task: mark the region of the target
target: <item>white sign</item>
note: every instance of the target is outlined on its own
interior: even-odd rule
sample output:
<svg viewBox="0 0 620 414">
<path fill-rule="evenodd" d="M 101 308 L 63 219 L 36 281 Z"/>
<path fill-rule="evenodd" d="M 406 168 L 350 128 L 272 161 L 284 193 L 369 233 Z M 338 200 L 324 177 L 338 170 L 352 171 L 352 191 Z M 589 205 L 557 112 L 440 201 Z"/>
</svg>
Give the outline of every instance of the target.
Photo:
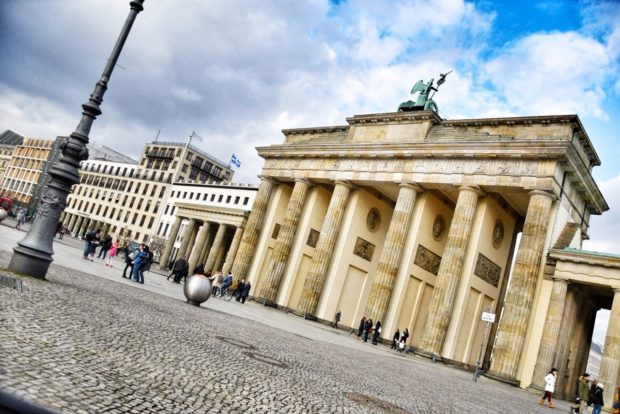
<svg viewBox="0 0 620 414">
<path fill-rule="evenodd" d="M 493 323 L 495 320 L 495 316 L 497 316 L 493 313 L 487 312 L 483 312 L 481 318 L 482 321 Z"/>
</svg>

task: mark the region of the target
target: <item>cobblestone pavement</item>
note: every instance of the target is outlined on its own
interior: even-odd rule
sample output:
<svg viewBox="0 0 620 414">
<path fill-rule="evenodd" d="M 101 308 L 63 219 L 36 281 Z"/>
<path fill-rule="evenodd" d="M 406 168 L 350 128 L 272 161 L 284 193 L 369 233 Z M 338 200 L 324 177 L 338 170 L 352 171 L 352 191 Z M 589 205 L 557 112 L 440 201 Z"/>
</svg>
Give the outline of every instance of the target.
<svg viewBox="0 0 620 414">
<path fill-rule="evenodd" d="M 433 364 L 428 361 L 390 353 L 385 347 L 362 344 L 346 335 L 334 333 L 298 318 L 290 324 L 294 329 L 266 325 L 251 319 L 209 308 L 189 306 L 181 300 L 53 264 L 45 281 L 21 277 L 26 288 L 21 292 L 0 286 L 0 387 L 28 400 L 65 412 L 86 413 L 100 412 L 231 413 L 540 413 L 551 411 L 536 404 L 536 395 L 484 378 L 474 384 L 469 373 Z M 231 308 L 273 315 L 275 319 L 293 316 L 252 304 Z M 0 250 L 0 269 L 6 268 L 10 254 Z M 558 412 L 568 412 L 568 404 L 560 402 Z M 223 302 L 212 298 L 207 304 Z"/>
</svg>

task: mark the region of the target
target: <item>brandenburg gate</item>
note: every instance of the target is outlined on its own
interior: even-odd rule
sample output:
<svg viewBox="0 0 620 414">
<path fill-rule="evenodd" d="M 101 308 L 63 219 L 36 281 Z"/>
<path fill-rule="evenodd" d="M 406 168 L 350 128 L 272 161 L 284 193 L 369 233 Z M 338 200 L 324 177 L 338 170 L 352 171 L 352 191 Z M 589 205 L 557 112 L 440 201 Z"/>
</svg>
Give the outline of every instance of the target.
<svg viewBox="0 0 620 414">
<path fill-rule="evenodd" d="M 235 279 L 246 278 L 252 282 L 254 300 L 312 318 L 329 321 L 340 310 L 344 326 L 356 328 L 362 316 L 383 323 L 381 338 L 390 340 L 395 330 L 409 329 L 411 350 L 468 368 L 476 364 L 481 343 L 485 344 L 484 368 L 489 376 L 526 387 L 539 387 L 552 364 L 560 370 L 558 393 L 573 396 L 577 375 L 585 369 L 596 310 L 610 307 L 613 319 L 620 310 L 620 257 L 589 254 L 578 249 L 587 237 L 590 218 L 609 209 L 591 174 L 599 159 L 577 115 L 570 115 L 444 120 L 431 110 L 355 115 L 345 125 L 284 130 L 284 143 L 258 148 L 258 153 L 265 161 L 260 186 L 232 268 Z M 620 368 L 620 346 L 605 347 L 601 377 L 612 391 Z M 480 316 L 484 310 L 498 316 L 487 338 Z M 620 318 L 609 328 L 608 341 L 620 340 Z"/>
</svg>

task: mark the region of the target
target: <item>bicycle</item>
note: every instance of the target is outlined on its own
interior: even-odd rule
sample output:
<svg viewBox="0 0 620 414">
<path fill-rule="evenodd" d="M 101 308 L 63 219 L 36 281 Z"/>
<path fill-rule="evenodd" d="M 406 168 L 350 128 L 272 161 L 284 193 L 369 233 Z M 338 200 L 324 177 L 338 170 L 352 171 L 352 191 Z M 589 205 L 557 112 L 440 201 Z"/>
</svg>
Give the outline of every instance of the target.
<svg viewBox="0 0 620 414">
<path fill-rule="evenodd" d="M 235 296 L 236 289 L 234 289 L 229 286 L 222 290 L 221 288 L 220 293 L 220 298 L 221 296 L 224 300 L 229 301 Z"/>
</svg>

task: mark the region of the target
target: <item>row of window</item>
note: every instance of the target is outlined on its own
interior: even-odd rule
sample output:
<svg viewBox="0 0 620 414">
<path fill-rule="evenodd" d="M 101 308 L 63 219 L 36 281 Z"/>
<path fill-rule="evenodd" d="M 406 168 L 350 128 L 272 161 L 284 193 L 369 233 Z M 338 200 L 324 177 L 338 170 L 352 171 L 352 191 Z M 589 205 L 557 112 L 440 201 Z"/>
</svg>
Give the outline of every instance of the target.
<svg viewBox="0 0 620 414">
<path fill-rule="evenodd" d="M 76 210 L 82 212 L 100 217 L 104 219 L 112 219 L 116 221 L 133 225 L 144 226 L 146 220 L 149 216 L 143 212 L 137 212 L 132 215 L 131 211 L 126 211 L 122 209 L 118 209 L 118 213 L 116 207 L 106 206 L 93 203 L 84 205 L 84 210 L 81 210 L 83 199 Z M 154 222 L 155 217 L 150 216 L 148 227 L 151 228 Z M 71 204 L 70 208 L 75 208 L 75 206 Z M 98 209 L 95 211 L 95 206 Z"/>
<path fill-rule="evenodd" d="M 184 199 L 200 201 L 201 195 L 200 193 L 189 192 L 185 191 L 184 192 L 180 191 L 172 191 L 170 197 L 173 198 L 175 197 Z M 227 195 L 225 204 L 230 204 L 232 199 L 232 195 Z M 202 196 L 202 201 L 207 201 L 209 194 L 205 192 Z M 223 200 L 224 194 L 219 194 L 217 202 L 221 203 Z M 237 205 L 240 201 L 240 196 L 235 196 L 234 204 Z M 249 201 L 249 197 L 244 197 L 243 205 L 247 205 Z M 211 202 L 215 201 L 216 194 L 211 194 L 210 200 Z"/>
<path fill-rule="evenodd" d="M 91 192 L 91 196 L 88 197 L 88 200 L 73 198 L 69 201 L 69 206 L 75 208 L 79 211 L 86 211 L 89 205 L 89 201 L 99 199 L 108 203 L 113 202 L 118 203 L 120 202 L 121 194 L 117 192 L 116 197 L 111 191 L 109 194 L 105 192 L 101 193 L 99 189 L 95 194 L 95 198 L 92 197 L 92 189 Z M 140 197 L 125 195 L 121 204 L 122 207 L 126 207 L 132 210 L 137 199 L 137 204 L 136 209 L 141 210 L 144 203 L 144 212 L 147 213 L 152 209 L 152 213 L 157 214 L 161 203 L 160 201 L 153 202 L 151 199 L 147 199 Z M 90 207 L 90 213 L 92 213 L 95 205 L 93 203 Z M 126 204 L 129 198 L 129 205 Z M 101 208 L 100 208 L 97 213 L 98 215 Z M 83 205 L 85 209 L 82 210 Z"/>
<path fill-rule="evenodd" d="M 74 195 L 88 195 L 89 199 L 94 196 L 98 199 L 100 194 L 103 194 L 101 198 L 105 199 L 108 192 L 103 189 L 117 190 L 121 192 L 126 192 L 138 195 L 146 196 L 149 192 L 150 187 L 150 197 L 157 197 L 162 199 L 165 194 L 166 186 L 153 183 L 148 183 L 138 182 L 133 190 L 134 181 L 129 181 L 128 186 L 126 180 L 122 180 L 96 176 L 90 176 L 74 189 Z M 108 197 L 110 202 L 114 196 L 111 190 Z M 118 202 L 120 194 L 115 198 Z M 95 187 L 89 189 L 89 185 Z"/>
<path fill-rule="evenodd" d="M 17 180 L 6 178 L 1 188 L 5 189 L 20 193 L 30 194 L 33 188 L 37 183 L 33 182 L 28 182 L 21 180 Z"/>
<path fill-rule="evenodd" d="M 128 167 L 112 166 L 97 164 L 85 164 L 81 171 L 81 176 L 89 175 L 91 174 L 83 174 L 86 172 L 92 172 L 112 175 L 118 177 L 138 178 L 141 179 L 154 181 L 171 183 L 173 174 L 162 171 L 149 171 L 145 170 L 141 171 L 135 168 Z"/>
<path fill-rule="evenodd" d="M 30 158 L 20 157 L 13 157 L 14 161 L 11 166 L 22 168 L 34 170 L 39 170 L 43 161 L 47 159 L 47 158 L 35 160 Z"/>
</svg>

